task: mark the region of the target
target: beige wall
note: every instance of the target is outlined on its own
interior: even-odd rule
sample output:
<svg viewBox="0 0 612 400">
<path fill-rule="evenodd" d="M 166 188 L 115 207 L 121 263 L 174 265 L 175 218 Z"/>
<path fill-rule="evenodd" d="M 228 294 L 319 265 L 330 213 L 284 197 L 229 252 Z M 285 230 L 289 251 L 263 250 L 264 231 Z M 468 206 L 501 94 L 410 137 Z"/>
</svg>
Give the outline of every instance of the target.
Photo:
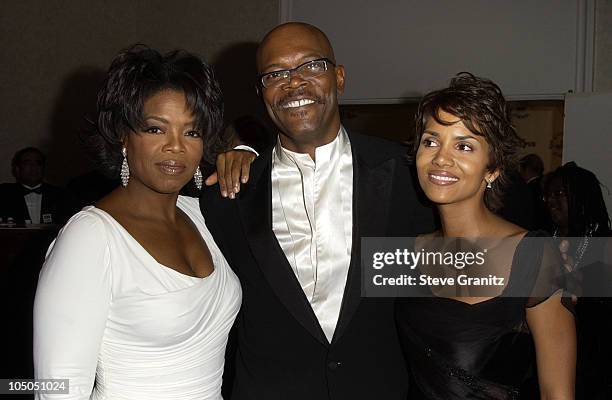
<svg viewBox="0 0 612 400">
<path fill-rule="evenodd" d="M 561 165 L 562 161 L 563 139 L 563 114 L 564 106 L 563 101 L 530 101 L 526 102 L 512 102 L 512 123 L 518 134 L 525 142 L 525 146 L 519 153 L 519 157 L 532 153 L 539 155 L 543 160 L 545 173 L 551 172 Z"/>
<path fill-rule="evenodd" d="M 200 54 L 216 66 L 226 93 L 227 111 L 229 117 L 249 112 L 260 105 L 253 91 L 253 59 L 256 43 L 278 20 L 278 0 L 174 0 L 90 1 L 68 0 L 59 1 L 23 0 L 3 2 L 0 19 L 0 182 L 13 181 L 10 171 L 10 158 L 17 149 L 30 145 L 38 146 L 48 153 L 48 177 L 51 182 L 62 183 L 81 172 L 87 167 L 77 141 L 76 132 L 84 126 L 84 115 L 91 112 L 95 103 L 95 93 L 109 63 L 119 50 L 135 42 L 141 42 L 164 51 L 179 47 Z"/>
</svg>

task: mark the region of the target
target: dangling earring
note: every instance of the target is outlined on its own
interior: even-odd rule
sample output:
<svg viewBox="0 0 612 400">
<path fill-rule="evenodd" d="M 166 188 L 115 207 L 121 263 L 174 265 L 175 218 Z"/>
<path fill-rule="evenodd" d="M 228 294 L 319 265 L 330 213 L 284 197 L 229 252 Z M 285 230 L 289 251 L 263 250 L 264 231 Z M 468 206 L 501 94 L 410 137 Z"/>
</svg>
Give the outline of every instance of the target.
<svg viewBox="0 0 612 400">
<path fill-rule="evenodd" d="M 202 189 L 203 177 L 199 166 L 198 166 L 195 172 L 194 177 L 195 184 L 198 190 L 200 190 Z"/>
<path fill-rule="evenodd" d="M 124 187 L 126 187 L 129 181 L 129 174 L 130 176 L 129 168 L 127 160 L 127 151 L 125 147 L 122 148 L 123 161 L 121 167 L 120 175 L 123 188 Z"/>
<path fill-rule="evenodd" d="M 488 189 L 492 189 L 492 182 L 487 180 L 487 184 L 486 188 Z"/>
</svg>

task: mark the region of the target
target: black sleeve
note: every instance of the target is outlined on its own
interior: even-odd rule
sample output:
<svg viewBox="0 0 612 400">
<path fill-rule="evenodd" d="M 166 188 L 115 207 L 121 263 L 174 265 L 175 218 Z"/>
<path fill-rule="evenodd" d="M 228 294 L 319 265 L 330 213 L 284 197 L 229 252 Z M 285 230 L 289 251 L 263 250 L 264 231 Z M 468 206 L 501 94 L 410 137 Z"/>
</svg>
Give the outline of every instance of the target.
<svg viewBox="0 0 612 400">
<path fill-rule="evenodd" d="M 527 243 L 521 243 L 520 253 L 517 255 L 519 263 L 523 266 L 519 275 L 520 283 L 522 284 L 527 295 L 526 307 L 528 308 L 536 306 L 557 293 L 569 298 L 567 276 L 564 269 L 560 251 L 551 238 L 543 236 L 539 234 L 530 233 L 522 240 Z M 574 313 L 574 309 L 571 301 L 563 301 L 564 306 L 571 312 Z"/>
<path fill-rule="evenodd" d="M 235 223 L 235 200 L 225 199 L 220 194 L 218 185 L 203 188 L 200 198 L 200 208 L 204 217 L 206 225 L 213 237 L 217 245 L 233 270 L 232 255 L 229 249 L 228 241 L 230 236 L 228 230 L 235 229 L 240 229 L 240 225 Z"/>
<path fill-rule="evenodd" d="M 420 234 L 429 233 L 436 229 L 436 209 L 428 200 L 419 185 L 414 166 L 409 163 L 406 157 L 402 156 L 397 158 L 397 166 L 394 181 L 394 186 L 390 212 L 390 226 L 388 232 L 388 236 L 404 237 L 413 237 Z"/>
</svg>

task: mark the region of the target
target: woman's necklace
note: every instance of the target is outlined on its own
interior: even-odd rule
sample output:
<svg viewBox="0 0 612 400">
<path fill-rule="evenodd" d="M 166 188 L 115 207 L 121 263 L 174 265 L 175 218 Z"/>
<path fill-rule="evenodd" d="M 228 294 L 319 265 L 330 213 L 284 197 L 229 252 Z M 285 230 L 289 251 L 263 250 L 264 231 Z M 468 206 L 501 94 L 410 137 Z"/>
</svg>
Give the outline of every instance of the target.
<svg viewBox="0 0 612 400">
<path fill-rule="evenodd" d="M 580 241 L 578 245 L 574 254 L 574 263 L 571 269 L 576 270 L 583 257 L 586 250 L 588 246 L 590 239 L 597 230 L 600 224 L 596 223 L 591 223 L 587 228 L 583 237 Z M 558 227 L 553 234 L 553 240 L 558 239 Z"/>
</svg>

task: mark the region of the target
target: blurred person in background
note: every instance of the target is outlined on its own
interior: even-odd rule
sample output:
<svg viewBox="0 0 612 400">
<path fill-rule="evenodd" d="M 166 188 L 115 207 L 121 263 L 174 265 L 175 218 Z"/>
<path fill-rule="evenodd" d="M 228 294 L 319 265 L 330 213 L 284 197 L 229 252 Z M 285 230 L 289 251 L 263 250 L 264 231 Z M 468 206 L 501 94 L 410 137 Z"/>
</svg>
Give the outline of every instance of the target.
<svg viewBox="0 0 612 400">
<path fill-rule="evenodd" d="M 544 200 L 552 223 L 553 236 L 559 241 L 564 238 L 566 265 L 570 274 L 570 282 L 574 285 L 578 340 L 577 398 L 588 400 L 612 399 L 612 370 L 609 365 L 612 355 L 612 303 L 609 298 L 612 294 L 612 272 L 610 268 L 612 248 L 610 219 L 606 207 L 600 182 L 594 173 L 578 166 L 575 162 L 568 162 L 545 177 L 543 181 Z"/>
<path fill-rule="evenodd" d="M 42 151 L 34 147 L 27 147 L 16 152 L 11 162 L 12 173 L 17 183 L 7 183 L 0 185 L 0 217 L 4 223 L 10 218 L 16 223 L 21 224 L 27 223 L 36 224 L 62 223 L 62 219 L 59 212 L 62 190 L 55 186 L 43 182 L 46 158 Z"/>
<path fill-rule="evenodd" d="M 550 230 L 551 226 L 551 222 L 546 207 L 542 198 L 542 180 L 544 169 L 544 165 L 542 159 L 536 154 L 532 153 L 526 155 L 519 160 L 519 172 L 522 179 L 528 187 L 530 191 L 535 214 L 534 215 L 534 224 L 533 229 L 539 229 Z"/>
<path fill-rule="evenodd" d="M 532 153 L 521 158 L 519 162 L 519 170 L 521 177 L 525 183 L 529 184 L 541 178 L 544 170 L 543 160 L 536 154 Z"/>
</svg>

